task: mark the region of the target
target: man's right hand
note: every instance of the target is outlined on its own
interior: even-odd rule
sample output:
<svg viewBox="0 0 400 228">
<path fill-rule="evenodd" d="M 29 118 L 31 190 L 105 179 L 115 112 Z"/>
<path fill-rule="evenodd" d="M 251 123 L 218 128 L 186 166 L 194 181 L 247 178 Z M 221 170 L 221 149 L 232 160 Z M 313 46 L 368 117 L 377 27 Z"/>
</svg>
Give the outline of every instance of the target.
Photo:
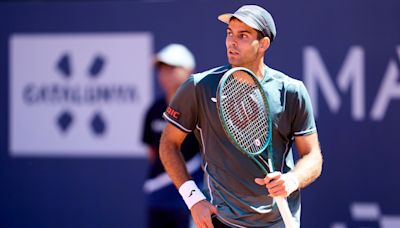
<svg viewBox="0 0 400 228">
<path fill-rule="evenodd" d="M 206 200 L 202 200 L 192 206 L 191 211 L 192 216 L 197 228 L 213 228 L 212 220 L 211 217 L 213 214 L 217 214 L 217 208 L 209 202 Z"/>
</svg>

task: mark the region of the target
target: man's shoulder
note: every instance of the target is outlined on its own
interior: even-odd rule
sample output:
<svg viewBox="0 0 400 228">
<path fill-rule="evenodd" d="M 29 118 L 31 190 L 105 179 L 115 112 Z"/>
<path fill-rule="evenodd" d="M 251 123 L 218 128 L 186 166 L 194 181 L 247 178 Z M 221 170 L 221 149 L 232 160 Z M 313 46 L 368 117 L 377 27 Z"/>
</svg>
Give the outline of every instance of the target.
<svg viewBox="0 0 400 228">
<path fill-rule="evenodd" d="M 217 76 L 222 75 L 228 70 L 232 67 L 229 65 L 225 65 L 223 66 L 215 67 L 211 69 L 201 72 L 192 75 L 195 84 L 197 84 L 201 81 L 209 77 Z"/>
<path fill-rule="evenodd" d="M 274 80 L 281 82 L 287 90 L 297 90 L 301 85 L 302 87 L 303 83 L 301 80 L 297 79 L 294 78 L 278 70 L 268 67 L 268 75 Z"/>
</svg>

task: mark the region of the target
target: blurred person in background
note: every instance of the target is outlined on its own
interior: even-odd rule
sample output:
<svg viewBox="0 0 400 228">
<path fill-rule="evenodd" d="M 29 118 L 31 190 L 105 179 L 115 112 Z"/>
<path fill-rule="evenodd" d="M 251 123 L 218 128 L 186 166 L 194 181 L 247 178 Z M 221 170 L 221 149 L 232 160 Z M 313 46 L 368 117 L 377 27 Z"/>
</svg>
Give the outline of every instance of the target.
<svg viewBox="0 0 400 228">
<path fill-rule="evenodd" d="M 144 190 L 146 194 L 148 217 L 147 221 L 148 227 L 156 228 L 163 227 L 175 227 L 184 228 L 189 227 L 191 216 L 185 204 L 166 173 L 162 164 L 159 158 L 159 146 L 161 134 L 166 123 L 162 115 L 180 85 L 193 73 L 195 66 L 195 60 L 193 54 L 184 46 L 180 44 L 169 44 L 163 48 L 156 54 L 155 61 L 155 66 L 158 73 L 158 82 L 164 93 L 164 95 L 156 100 L 147 111 L 145 121 L 143 132 L 143 141 L 147 146 L 147 152 L 149 163 L 149 170 L 147 179 L 144 185 Z M 199 146 L 193 134 L 189 134 L 181 147 L 183 156 L 189 171 L 194 179 L 201 184 L 203 176 L 201 168 L 201 156 L 199 152 Z"/>
</svg>

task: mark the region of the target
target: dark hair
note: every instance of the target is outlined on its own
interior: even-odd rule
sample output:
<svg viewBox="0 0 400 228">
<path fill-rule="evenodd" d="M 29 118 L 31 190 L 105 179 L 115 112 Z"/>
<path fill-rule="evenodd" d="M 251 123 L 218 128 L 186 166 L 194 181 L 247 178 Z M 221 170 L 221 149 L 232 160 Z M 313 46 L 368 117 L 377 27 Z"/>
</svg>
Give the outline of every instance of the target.
<svg viewBox="0 0 400 228">
<path fill-rule="evenodd" d="M 264 38 L 264 37 L 268 37 L 269 36 L 265 36 L 261 31 L 257 30 L 256 29 L 257 33 L 257 39 L 260 40 Z"/>
<path fill-rule="evenodd" d="M 264 35 L 261 31 L 258 30 L 253 28 L 257 33 L 257 39 L 260 40 L 264 38 L 265 37 L 269 37 L 271 39 L 268 35 Z M 240 21 L 241 20 L 235 17 L 231 17 L 229 21 L 236 20 Z"/>
</svg>

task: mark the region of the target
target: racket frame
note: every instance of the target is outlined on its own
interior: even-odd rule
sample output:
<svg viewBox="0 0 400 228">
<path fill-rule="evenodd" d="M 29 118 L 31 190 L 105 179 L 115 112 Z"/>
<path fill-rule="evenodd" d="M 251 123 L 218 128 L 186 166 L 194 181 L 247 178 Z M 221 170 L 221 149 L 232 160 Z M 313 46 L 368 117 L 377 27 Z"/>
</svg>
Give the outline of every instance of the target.
<svg viewBox="0 0 400 228">
<path fill-rule="evenodd" d="M 266 175 L 274 171 L 274 168 L 272 160 L 273 157 L 271 141 L 272 141 L 272 120 L 268 100 L 266 95 L 261 84 L 256 76 L 251 71 L 246 68 L 242 67 L 235 67 L 227 71 L 222 77 L 218 85 L 216 98 L 217 100 L 217 108 L 219 116 L 220 121 L 224 129 L 225 134 L 227 134 L 230 141 L 237 149 L 247 156 L 258 165 L 265 174 Z M 268 110 L 265 114 L 268 121 L 268 130 L 269 134 L 265 144 L 260 150 L 255 153 L 251 153 L 239 145 L 231 134 L 228 127 L 225 122 L 221 108 L 220 104 L 222 95 L 221 86 L 233 73 L 238 71 L 243 71 L 252 77 L 255 84 L 260 90 L 264 105 Z M 286 228 L 294 228 L 298 226 L 295 224 L 290 210 L 286 198 L 282 197 L 275 197 L 273 198 L 277 205 L 280 213 L 283 219 Z M 267 161 L 260 155 L 267 149 L 268 157 Z M 258 160 L 261 159 L 262 163 Z M 264 162 L 265 166 L 262 164 Z M 268 171 L 266 167 L 268 167 Z"/>
<path fill-rule="evenodd" d="M 224 74 L 219 82 L 216 99 L 217 99 L 217 108 L 219 116 L 220 121 L 224 129 L 225 133 L 229 135 L 228 139 L 229 139 L 232 144 L 240 151 L 246 155 L 250 158 L 260 167 L 262 171 L 266 174 L 273 172 L 273 165 L 271 168 L 272 163 L 271 159 L 272 153 L 270 149 L 272 137 L 272 121 L 270 117 L 270 112 L 268 100 L 266 95 L 261 84 L 256 76 L 251 71 L 246 68 L 242 67 L 236 67 L 230 69 Z M 268 134 L 266 142 L 257 152 L 253 153 L 250 152 L 244 148 L 242 148 L 239 144 L 234 138 L 230 132 L 228 127 L 225 122 L 223 113 L 221 110 L 221 100 L 222 94 L 221 87 L 229 78 L 233 74 L 239 71 L 243 71 L 247 73 L 252 79 L 254 83 L 258 88 L 262 97 L 263 102 L 264 106 L 268 111 L 264 114 L 268 121 L 268 130 L 269 134 Z M 267 162 L 261 155 L 266 150 L 267 150 L 269 160 Z"/>
</svg>

